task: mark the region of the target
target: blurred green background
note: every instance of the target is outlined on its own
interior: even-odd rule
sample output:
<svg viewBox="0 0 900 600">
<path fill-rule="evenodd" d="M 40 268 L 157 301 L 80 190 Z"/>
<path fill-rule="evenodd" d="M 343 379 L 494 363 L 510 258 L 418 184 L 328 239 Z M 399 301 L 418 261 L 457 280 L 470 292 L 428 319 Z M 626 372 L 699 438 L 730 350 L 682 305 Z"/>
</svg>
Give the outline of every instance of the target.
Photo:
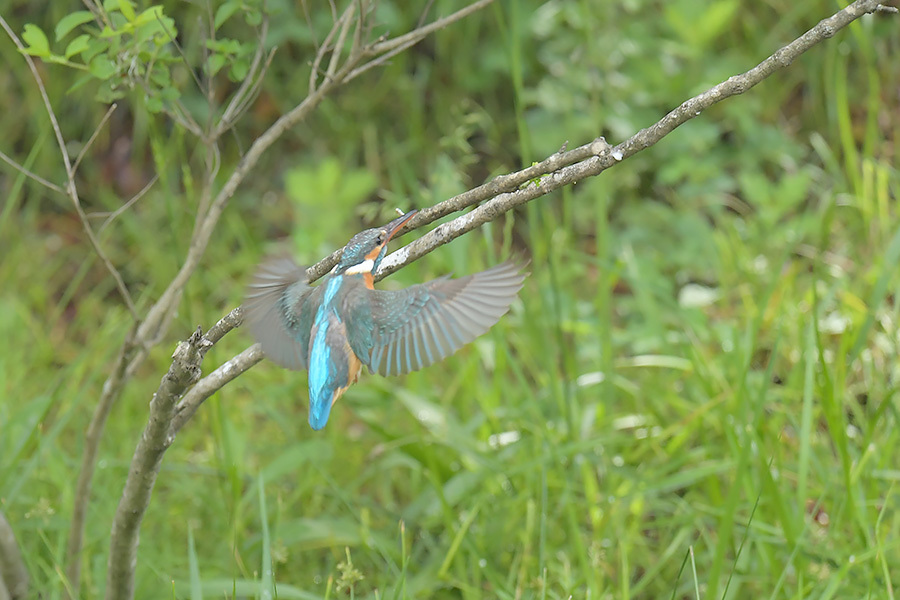
<svg viewBox="0 0 900 600">
<path fill-rule="evenodd" d="M 900 231 L 897 160 L 900 129 L 900 21 L 893 15 L 860 19 L 748 93 L 713 107 L 651 148 L 599 176 L 542 199 L 429 255 L 381 284 L 407 285 L 450 272 L 469 274 L 515 254 L 531 257 L 531 274 L 512 311 L 491 332 L 437 366 L 397 379 L 367 375 L 343 397 L 322 433 L 308 428 L 306 377 L 263 362 L 209 400 L 168 451 L 142 531 L 137 578 L 137 598 L 266 597 L 270 560 L 279 598 L 894 598 L 900 584 L 898 349 Z M 101 449 L 85 540 L 82 598 L 102 596 L 111 520 L 152 395 L 178 341 L 237 306 L 254 267 L 264 254 L 285 245 L 306 264 L 337 248 L 361 228 L 390 219 L 393 208 L 423 207 L 601 134 L 615 145 L 697 92 L 754 65 L 840 7 L 817 0 L 746 3 L 738 0 L 498 1 L 344 86 L 269 151 L 229 204 L 200 269 L 190 282 L 172 327 L 113 410 Z M 130 322 L 111 281 L 91 250 L 66 197 L 53 195 L 3 164 L 0 186 L 0 507 L 14 525 L 33 579 L 33 597 L 60 598 L 64 589 L 65 549 L 85 427 Z M 193 225 L 204 156 L 201 144 L 162 116 L 149 114 L 137 94 L 125 97 L 83 161 L 77 184 L 96 226 L 159 173 L 152 190 L 103 230 L 101 241 L 144 310 L 161 292 L 181 265 Z M 257 102 L 221 146 L 220 186 L 257 135 L 305 95 L 314 45 L 332 25 L 327 4 L 269 0 L 271 46 L 279 46 Z M 0 39 L 0 149 L 45 178 L 62 182 L 65 173 L 35 83 L 9 38 Z M 48 63 L 40 69 L 74 155 L 107 110 L 91 82 L 71 91 L 80 73 Z M 0 12 L 20 35 L 27 22 L 50 31 L 78 2 L 0 0 Z M 199 56 L 205 21 L 217 4 L 165 2 L 189 59 Z M 373 34 L 400 34 L 417 25 L 422 7 L 381 0 Z M 204 365 L 207 372 L 252 342 L 240 329 L 212 349 Z M 203 120 L 204 100 L 183 66 L 172 73 L 186 105 Z M 218 34 L 251 45 L 257 38 L 237 12 Z M 223 72 L 216 78 L 218 102 L 237 87 Z M 447 15 L 462 4 L 437 0 L 429 16 Z"/>
</svg>

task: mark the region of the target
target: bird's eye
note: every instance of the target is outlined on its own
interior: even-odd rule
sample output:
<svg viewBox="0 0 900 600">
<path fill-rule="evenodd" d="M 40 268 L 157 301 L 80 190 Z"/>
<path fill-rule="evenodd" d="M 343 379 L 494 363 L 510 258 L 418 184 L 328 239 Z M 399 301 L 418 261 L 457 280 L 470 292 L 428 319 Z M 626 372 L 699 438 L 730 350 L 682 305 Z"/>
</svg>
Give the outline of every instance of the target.
<svg viewBox="0 0 900 600">
<path fill-rule="evenodd" d="M 377 240 L 379 244 L 383 243 L 386 239 L 386 232 L 382 230 L 383 231 L 380 231 L 378 235 Z"/>
</svg>

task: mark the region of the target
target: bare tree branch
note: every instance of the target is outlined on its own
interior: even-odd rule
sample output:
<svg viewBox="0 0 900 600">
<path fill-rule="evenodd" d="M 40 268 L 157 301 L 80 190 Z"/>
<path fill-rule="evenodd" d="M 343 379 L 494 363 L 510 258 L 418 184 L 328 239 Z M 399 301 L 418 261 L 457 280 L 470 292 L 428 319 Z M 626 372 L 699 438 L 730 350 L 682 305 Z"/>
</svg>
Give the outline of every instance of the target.
<svg viewBox="0 0 900 600">
<path fill-rule="evenodd" d="M 259 344 L 254 344 L 221 365 L 191 388 L 177 405 L 170 430 L 172 436 L 176 435 L 180 430 L 193 416 L 203 402 L 228 383 L 256 364 L 262 361 L 265 356 Z"/>
<path fill-rule="evenodd" d="M 28 594 L 29 582 L 29 575 L 23 560 L 12 528 L 6 519 L 2 512 L 0 512 L 0 599 L 4 594 L 11 600 L 24 600 Z"/>
<path fill-rule="evenodd" d="M 642 130 L 616 147 L 611 147 L 602 137 L 569 151 L 562 149 L 539 163 L 517 172 L 500 176 L 481 186 L 420 211 L 400 233 L 426 225 L 447 215 L 483 201 L 489 200 L 468 213 L 440 226 L 385 258 L 374 279 L 379 280 L 441 246 L 524 203 L 545 195 L 566 185 L 594 176 L 659 141 L 681 124 L 699 115 L 703 110 L 729 97 L 743 93 L 775 72 L 785 67 L 815 44 L 823 41 L 864 14 L 880 11 L 882 6 L 873 0 L 859 0 L 816 26 L 747 72 L 733 77 L 683 103 L 652 126 Z M 176 435 L 204 401 L 220 388 L 260 361 L 261 349 L 255 343 L 199 381 L 177 405 L 170 434 Z M 306 274 L 310 282 L 320 278 L 336 264 L 342 254 L 340 249 L 309 268 Z M 229 322 L 236 328 L 242 322 L 240 307 L 228 313 Z"/>
<path fill-rule="evenodd" d="M 169 435 L 170 426 L 176 402 L 188 387 L 199 379 L 201 362 L 204 354 L 211 345 L 198 329 L 186 342 L 180 342 L 173 355 L 173 363 L 154 394 L 150 404 L 150 417 L 146 428 L 136 448 L 123 493 L 123 501 L 119 503 L 113 522 L 113 534 L 108 562 L 106 599 L 114 600 L 131 599 L 134 594 L 134 566 L 137 560 L 138 532 L 143 514 L 149 505 L 152 491 L 165 450 L 170 446 L 174 438 Z"/>
</svg>

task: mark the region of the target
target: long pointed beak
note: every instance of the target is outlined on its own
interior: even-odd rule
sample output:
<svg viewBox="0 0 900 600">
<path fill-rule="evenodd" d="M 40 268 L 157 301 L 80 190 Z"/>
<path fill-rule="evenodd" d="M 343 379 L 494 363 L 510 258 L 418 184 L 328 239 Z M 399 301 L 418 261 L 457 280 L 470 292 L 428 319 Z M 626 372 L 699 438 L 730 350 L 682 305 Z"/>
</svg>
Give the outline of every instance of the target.
<svg viewBox="0 0 900 600">
<path fill-rule="evenodd" d="M 385 230 L 387 231 L 387 237 L 385 241 L 385 244 L 410 220 L 419 212 L 418 209 L 414 209 L 395 219 L 385 226 Z"/>
</svg>

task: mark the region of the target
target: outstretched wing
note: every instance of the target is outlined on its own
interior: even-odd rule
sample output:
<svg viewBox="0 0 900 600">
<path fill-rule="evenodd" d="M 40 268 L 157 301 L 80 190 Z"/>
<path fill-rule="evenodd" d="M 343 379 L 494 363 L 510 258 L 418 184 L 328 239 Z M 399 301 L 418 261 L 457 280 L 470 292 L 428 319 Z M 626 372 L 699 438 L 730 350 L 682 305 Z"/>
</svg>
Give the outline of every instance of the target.
<svg viewBox="0 0 900 600">
<path fill-rule="evenodd" d="M 295 370 L 307 369 L 307 358 L 315 295 L 321 295 L 321 286 L 313 288 L 307 284 L 305 269 L 299 266 L 289 257 L 279 256 L 268 259 L 261 264 L 248 288 L 243 306 L 247 323 L 253 336 L 261 345 L 266 355 L 280 366 Z"/>
<path fill-rule="evenodd" d="M 507 262 L 482 272 L 457 279 L 441 278 L 399 291 L 368 290 L 374 328 L 370 339 L 356 341 L 354 350 L 371 371 L 387 376 L 408 373 L 425 367 L 446 357 L 484 333 L 506 313 L 522 286 L 525 275 L 520 272 L 523 265 Z"/>
</svg>

